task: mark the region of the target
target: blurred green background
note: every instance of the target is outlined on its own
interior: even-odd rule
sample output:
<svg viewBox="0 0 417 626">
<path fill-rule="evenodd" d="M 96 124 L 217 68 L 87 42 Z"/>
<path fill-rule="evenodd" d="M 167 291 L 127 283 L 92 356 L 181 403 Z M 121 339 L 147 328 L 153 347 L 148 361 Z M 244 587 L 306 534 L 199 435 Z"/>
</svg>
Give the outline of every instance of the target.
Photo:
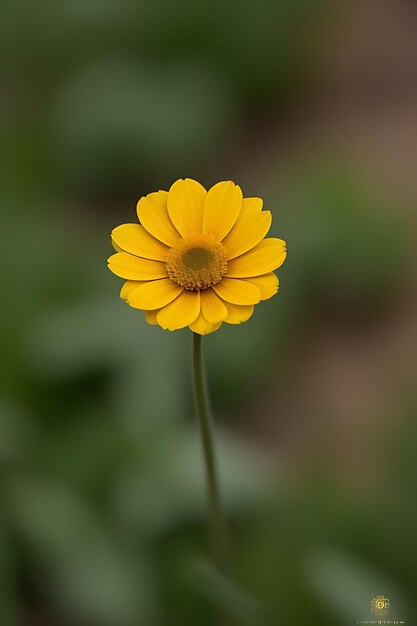
<svg viewBox="0 0 417 626">
<path fill-rule="evenodd" d="M 0 7 L 2 270 L 2 365 L 0 411 L 0 626 L 147 626 L 213 624 L 212 603 L 223 604 L 237 625 L 342 626 L 373 618 L 368 606 L 373 597 L 384 594 L 391 600 L 391 618 L 416 623 L 417 544 L 415 356 L 416 352 L 415 239 L 412 233 L 417 155 L 416 5 L 405 0 L 315 0 L 274 0 L 210 2 L 149 0 L 3 0 Z M 278 297 L 258 307 L 251 321 L 239 327 L 226 326 L 203 341 L 216 423 L 224 499 L 231 528 L 236 588 L 216 578 L 207 565 L 204 480 L 190 384 L 191 335 L 188 330 L 171 333 L 146 325 L 142 315 L 118 299 L 121 283 L 105 267 L 112 250 L 108 233 L 117 224 L 134 221 L 137 198 L 155 189 L 166 189 L 178 177 L 194 177 L 207 186 L 219 180 L 234 179 L 248 196 L 260 195 L 274 216 L 272 234 L 288 240 L 289 256 L 279 274 L 282 286 Z"/>
</svg>

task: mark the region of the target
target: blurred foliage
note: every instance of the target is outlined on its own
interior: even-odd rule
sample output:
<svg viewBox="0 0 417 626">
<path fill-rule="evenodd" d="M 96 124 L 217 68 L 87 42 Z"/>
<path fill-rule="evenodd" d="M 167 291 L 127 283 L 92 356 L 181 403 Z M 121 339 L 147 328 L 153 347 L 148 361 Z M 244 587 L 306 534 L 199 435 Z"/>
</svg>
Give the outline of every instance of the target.
<svg viewBox="0 0 417 626">
<path fill-rule="evenodd" d="M 5 626 L 157 626 L 161 624 L 210 624 L 213 601 L 228 607 L 236 624 L 347 624 L 367 614 L 369 598 L 382 592 L 390 597 L 400 619 L 415 613 L 416 505 L 412 495 L 416 468 L 414 400 L 407 397 L 390 423 L 396 426 L 380 435 L 385 472 L 377 480 L 374 494 L 351 493 L 342 483 L 324 449 L 317 450 L 317 462 L 307 460 L 309 475 L 289 478 L 279 460 L 239 432 L 240 413 L 249 411 L 255 423 L 271 388 L 286 389 L 307 328 L 325 312 L 373 321 L 402 288 L 409 264 L 405 224 L 387 196 L 363 183 L 351 163 L 334 163 L 333 157 L 294 162 L 284 185 L 277 183 L 280 157 L 256 183 L 274 214 L 273 234 L 289 240 L 289 260 L 280 273 L 280 296 L 258 307 L 253 320 L 239 328 L 225 327 L 205 343 L 212 400 L 219 423 L 219 450 L 224 497 L 233 531 L 236 584 L 223 580 L 201 558 L 206 557 L 204 480 L 190 394 L 189 332 L 166 333 L 146 325 L 141 315 L 117 299 L 118 282 L 104 268 L 111 250 L 106 234 L 117 223 L 131 220 L 138 195 L 185 175 L 209 181 L 230 176 L 224 171 L 253 119 L 288 106 L 314 75 L 315 54 L 308 44 L 323 16 L 326 2 L 271 0 L 212 3 L 115 0 L 3 1 L 0 11 L 0 42 L 2 79 L 0 164 L 5 175 L 0 195 L 5 210 L 2 222 L 3 305 L 1 311 L 2 349 L 0 420 L 0 623 Z"/>
<path fill-rule="evenodd" d="M 11 138 L 14 150 L 7 158 L 31 169 L 38 184 L 46 175 L 48 187 L 63 183 L 66 197 L 69 191 L 102 200 L 119 197 L 130 189 L 135 192 L 181 176 L 185 168 L 193 164 L 194 175 L 207 174 L 207 164 L 225 155 L 242 128 L 245 111 L 271 107 L 271 98 L 286 101 L 305 79 L 314 64 L 313 58 L 305 54 L 312 28 L 325 4 L 325 0 L 310 3 L 305 0 L 262 0 L 255 6 L 248 0 L 240 1 L 238 13 L 233 1 L 202 3 L 184 0 L 171 4 L 165 0 L 105 0 L 83 3 L 78 0 L 61 0 L 55 3 L 5 0 L 0 10 L 0 48 L 7 88 L 4 107 L 12 110 Z"/>
</svg>

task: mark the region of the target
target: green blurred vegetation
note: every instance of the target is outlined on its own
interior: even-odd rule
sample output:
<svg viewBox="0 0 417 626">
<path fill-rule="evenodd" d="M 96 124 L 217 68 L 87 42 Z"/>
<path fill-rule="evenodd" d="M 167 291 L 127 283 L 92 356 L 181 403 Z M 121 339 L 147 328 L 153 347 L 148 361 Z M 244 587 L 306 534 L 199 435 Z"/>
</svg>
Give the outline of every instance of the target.
<svg viewBox="0 0 417 626">
<path fill-rule="evenodd" d="M 390 596 L 394 617 L 409 621 L 416 612 L 415 583 L 417 553 L 415 488 L 416 462 L 415 396 L 404 374 L 394 406 L 379 413 L 371 455 L 379 471 L 361 486 L 345 480 L 319 410 L 310 416 L 308 442 L 300 433 L 306 416 L 296 415 L 303 447 L 301 457 L 272 437 L 268 442 L 266 416 L 290 428 L 285 398 L 302 395 L 310 377 L 302 368 L 306 340 L 328 325 L 347 335 L 357 328 L 365 334 L 382 323 L 407 290 L 411 264 L 407 221 L 393 197 L 369 183 L 348 158 L 299 152 L 282 175 L 280 142 L 273 143 L 268 170 L 262 173 L 240 148 L 257 126 L 271 124 L 287 112 L 316 79 L 321 57 L 314 38 L 328 11 L 328 3 L 279 0 L 210 3 L 120 0 L 15 2 L 4 0 L 0 10 L 0 41 L 2 76 L 1 127 L 3 304 L 0 317 L 2 332 L 2 390 L 0 402 L 0 625 L 5 626 L 142 626 L 212 624 L 212 602 L 225 605 L 237 624 L 340 625 L 369 618 L 369 601 L 378 594 Z M 289 241 L 289 259 L 280 272 L 281 293 L 258 308 L 252 320 L 241 327 L 224 327 L 205 341 L 211 396 L 219 427 L 219 453 L 225 502 L 232 529 L 236 583 L 220 580 L 207 564 L 204 483 L 190 387 L 190 332 L 167 333 L 145 324 L 141 314 L 118 300 L 119 282 L 106 271 L 105 260 L 111 253 L 108 234 L 112 226 L 133 220 L 135 203 L 141 194 L 167 186 L 178 177 L 192 176 L 207 184 L 236 175 L 248 195 L 260 194 L 274 214 L 272 233 Z M 258 173 L 245 184 L 245 177 L 252 167 Z M 358 460 L 352 450 L 352 472 Z"/>
</svg>

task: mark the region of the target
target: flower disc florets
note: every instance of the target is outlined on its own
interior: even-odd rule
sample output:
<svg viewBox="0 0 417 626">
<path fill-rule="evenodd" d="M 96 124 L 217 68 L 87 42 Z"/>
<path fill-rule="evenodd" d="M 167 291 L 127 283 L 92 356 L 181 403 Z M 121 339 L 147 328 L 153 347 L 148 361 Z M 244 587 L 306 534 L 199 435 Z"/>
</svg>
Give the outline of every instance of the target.
<svg viewBox="0 0 417 626">
<path fill-rule="evenodd" d="M 169 277 L 179 285 L 188 290 L 197 290 L 206 289 L 220 282 L 227 270 L 227 253 L 225 247 L 220 243 L 216 243 L 213 237 L 208 235 L 194 234 L 178 242 L 178 244 L 169 250 L 167 258 L 167 272 Z"/>
</svg>

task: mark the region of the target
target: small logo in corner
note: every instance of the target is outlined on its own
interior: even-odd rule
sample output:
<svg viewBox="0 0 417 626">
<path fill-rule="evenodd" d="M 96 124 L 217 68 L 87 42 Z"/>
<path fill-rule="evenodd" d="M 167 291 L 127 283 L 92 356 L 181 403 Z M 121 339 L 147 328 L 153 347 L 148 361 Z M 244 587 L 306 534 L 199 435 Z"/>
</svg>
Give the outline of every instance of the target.
<svg viewBox="0 0 417 626">
<path fill-rule="evenodd" d="M 370 605 L 370 609 L 373 614 L 380 616 L 388 615 L 390 612 L 390 600 L 386 597 L 382 595 L 379 595 L 372 599 Z"/>
</svg>

